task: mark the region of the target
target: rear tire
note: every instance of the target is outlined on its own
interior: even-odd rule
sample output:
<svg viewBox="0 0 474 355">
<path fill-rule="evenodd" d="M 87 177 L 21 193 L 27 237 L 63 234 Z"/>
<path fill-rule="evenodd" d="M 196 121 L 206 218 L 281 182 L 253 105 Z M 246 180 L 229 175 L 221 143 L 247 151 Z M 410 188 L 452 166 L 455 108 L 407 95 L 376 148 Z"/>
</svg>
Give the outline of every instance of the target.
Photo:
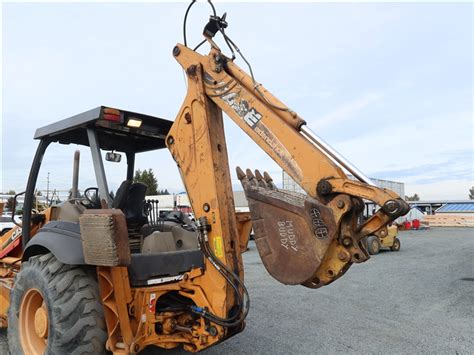
<svg viewBox="0 0 474 355">
<path fill-rule="evenodd" d="M 395 237 L 393 245 L 390 248 L 391 251 L 399 251 L 401 247 L 401 243 L 399 239 Z"/>
<path fill-rule="evenodd" d="M 52 254 L 35 256 L 23 263 L 20 271 L 16 277 L 10 297 L 10 305 L 8 315 L 8 343 L 11 354 L 104 354 L 107 335 L 102 306 L 100 300 L 97 281 L 93 273 L 83 267 L 66 265 L 57 260 Z"/>
<path fill-rule="evenodd" d="M 375 255 L 379 253 L 381 248 L 381 246 L 380 242 L 378 238 L 374 236 L 369 236 L 367 239 L 368 247 L 368 251 L 370 255 Z"/>
</svg>

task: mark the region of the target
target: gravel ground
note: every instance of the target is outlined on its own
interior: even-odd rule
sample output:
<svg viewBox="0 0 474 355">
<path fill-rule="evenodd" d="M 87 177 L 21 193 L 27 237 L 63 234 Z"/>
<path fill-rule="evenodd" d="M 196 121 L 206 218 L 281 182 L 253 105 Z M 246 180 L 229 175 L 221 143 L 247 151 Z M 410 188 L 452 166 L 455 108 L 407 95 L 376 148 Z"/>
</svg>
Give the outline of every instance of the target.
<svg viewBox="0 0 474 355">
<path fill-rule="evenodd" d="M 244 257 L 246 270 L 246 282 L 251 298 L 251 309 L 244 332 L 204 352 L 208 354 L 282 354 L 375 353 L 474 353 L 474 256 L 474 228 L 434 228 L 429 231 L 400 232 L 402 247 L 400 252 L 383 251 L 364 264 L 352 266 L 346 275 L 335 283 L 318 290 L 312 290 L 301 287 L 281 285 L 269 276 L 261 263 L 253 241 Z M 142 354 L 182 354 L 182 351 L 163 351 L 157 348 L 148 348 Z M 5 331 L 0 336 L 0 354 L 7 353 Z"/>
</svg>

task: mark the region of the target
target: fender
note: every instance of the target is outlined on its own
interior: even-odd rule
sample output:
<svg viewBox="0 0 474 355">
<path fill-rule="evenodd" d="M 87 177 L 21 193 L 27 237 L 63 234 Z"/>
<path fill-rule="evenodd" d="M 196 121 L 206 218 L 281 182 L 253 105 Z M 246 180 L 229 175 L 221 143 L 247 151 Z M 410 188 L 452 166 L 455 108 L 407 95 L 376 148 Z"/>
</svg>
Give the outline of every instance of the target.
<svg viewBox="0 0 474 355">
<path fill-rule="evenodd" d="M 35 236 L 29 241 L 23 254 L 22 261 L 26 261 L 33 256 L 50 252 L 60 261 L 65 264 L 72 265 L 85 265 L 82 242 L 81 240 L 79 222 L 51 221 L 41 228 Z"/>
</svg>

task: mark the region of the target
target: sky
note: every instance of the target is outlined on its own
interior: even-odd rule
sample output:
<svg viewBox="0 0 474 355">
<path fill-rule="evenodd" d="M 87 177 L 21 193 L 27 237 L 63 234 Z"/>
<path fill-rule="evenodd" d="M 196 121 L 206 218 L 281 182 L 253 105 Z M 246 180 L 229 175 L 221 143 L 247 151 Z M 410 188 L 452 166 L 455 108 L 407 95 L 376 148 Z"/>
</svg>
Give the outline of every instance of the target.
<svg viewBox="0 0 474 355">
<path fill-rule="evenodd" d="M 306 120 L 309 127 L 367 175 L 378 178 L 404 182 L 407 196 L 416 193 L 423 199 L 467 199 L 469 189 L 474 183 L 473 52 L 473 3 L 216 3 L 218 13 L 227 12 L 228 34 L 236 42 L 252 65 L 257 80 Z M 2 18 L 2 91 L 0 191 L 24 190 L 37 142 L 33 140 L 34 129 L 101 105 L 115 107 L 174 120 L 187 91 L 183 72 L 170 53 L 175 44 L 182 41 L 182 19 L 188 3 L 4 3 Z M 225 124 L 230 166 L 234 186 L 238 186 L 235 166 L 269 171 L 277 183 L 281 183 L 281 169 L 227 117 Z M 48 148 L 39 176 L 38 187 L 46 190 L 49 171 L 49 189 L 68 190 L 71 186 L 73 153 L 77 146 L 58 145 Z M 161 188 L 177 192 L 184 190 L 177 168 L 168 151 L 140 154 L 137 159 L 137 168 L 155 170 Z M 192 10 L 188 23 L 188 41 L 198 43 L 209 14 L 208 4 L 198 3 Z M 81 147 L 80 187 L 96 186 L 89 152 Z M 116 189 L 125 177 L 125 167 L 106 163 L 106 169 L 111 189 Z M 237 59 L 237 64 L 247 70 L 243 62 Z"/>
</svg>

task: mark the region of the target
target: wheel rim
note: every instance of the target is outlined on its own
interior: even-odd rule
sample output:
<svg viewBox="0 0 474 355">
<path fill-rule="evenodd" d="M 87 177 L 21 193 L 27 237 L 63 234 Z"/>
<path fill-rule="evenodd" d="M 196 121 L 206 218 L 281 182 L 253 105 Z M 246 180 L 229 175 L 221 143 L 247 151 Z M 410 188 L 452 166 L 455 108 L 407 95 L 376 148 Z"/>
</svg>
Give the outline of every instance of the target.
<svg viewBox="0 0 474 355">
<path fill-rule="evenodd" d="M 394 244 L 395 248 L 395 250 L 399 250 L 400 246 L 400 243 L 397 239 Z"/>
<path fill-rule="evenodd" d="M 372 249 L 374 253 L 374 254 L 378 253 L 379 249 L 379 246 L 376 240 L 374 239 L 372 242 Z"/>
<path fill-rule="evenodd" d="M 21 345 L 25 354 L 44 354 L 47 346 L 48 330 L 49 322 L 47 309 L 42 295 L 40 291 L 36 289 L 29 289 L 22 298 L 19 315 L 19 329 Z"/>
</svg>

